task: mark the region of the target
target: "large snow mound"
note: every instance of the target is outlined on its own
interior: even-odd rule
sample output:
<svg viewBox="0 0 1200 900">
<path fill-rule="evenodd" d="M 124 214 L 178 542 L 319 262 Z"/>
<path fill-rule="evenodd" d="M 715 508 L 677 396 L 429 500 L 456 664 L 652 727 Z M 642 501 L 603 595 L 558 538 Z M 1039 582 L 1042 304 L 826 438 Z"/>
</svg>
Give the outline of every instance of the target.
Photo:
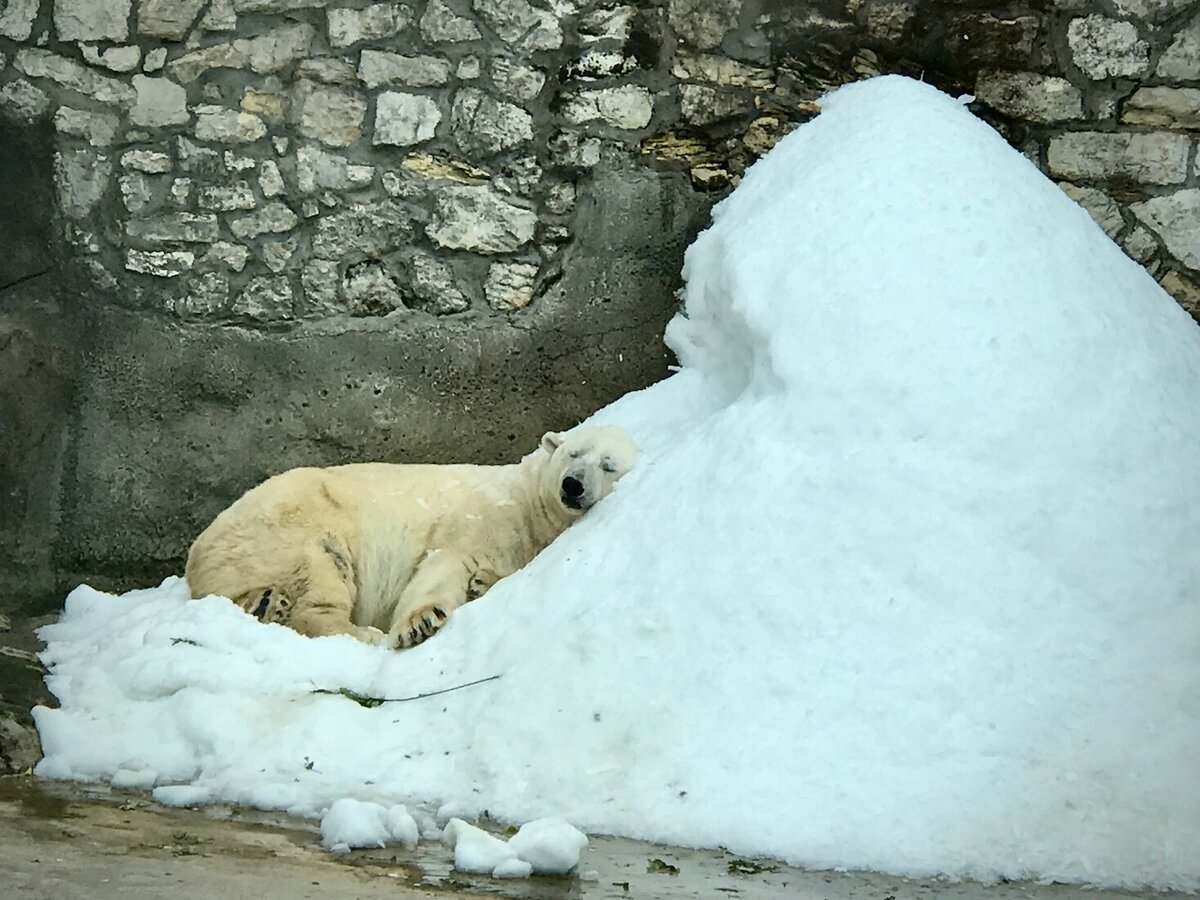
<svg viewBox="0 0 1200 900">
<path fill-rule="evenodd" d="M 1126 258 L 1082 211 L 962 105 L 927 86 L 892 76 L 842 88 L 750 171 L 686 254 L 686 306 L 667 331 L 684 370 L 661 384 L 622 399 L 595 418 L 625 425 L 646 451 L 620 488 L 527 567 L 457 614 L 435 640 L 402 654 L 260 624 L 218 598 L 190 603 L 180 581 L 114 598 L 81 587 L 69 597 L 61 624 L 46 627 L 48 682 L 63 708 L 36 710 L 46 755 L 38 774 L 151 785 L 165 802 L 238 801 L 318 816 L 342 796 L 389 805 L 446 803 L 513 821 L 557 815 L 586 830 L 774 856 L 805 866 L 863 868 L 913 875 L 1060 879 L 1112 886 L 1200 887 L 1200 477 L 1200 331 L 1143 270 Z M 364 707 L 336 690 L 395 699 L 497 675 L 501 678 L 432 698 Z"/>
</svg>

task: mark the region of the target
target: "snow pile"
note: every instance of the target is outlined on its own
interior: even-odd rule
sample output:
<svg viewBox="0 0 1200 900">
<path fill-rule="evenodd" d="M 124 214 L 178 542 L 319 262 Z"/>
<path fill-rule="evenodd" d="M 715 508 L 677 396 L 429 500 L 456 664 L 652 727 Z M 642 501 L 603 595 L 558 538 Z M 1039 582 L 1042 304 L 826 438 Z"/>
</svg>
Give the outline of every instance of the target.
<svg viewBox="0 0 1200 900">
<path fill-rule="evenodd" d="M 645 453 L 620 488 L 528 566 L 461 611 L 435 640 L 401 655 L 338 638 L 311 640 L 256 621 L 219 599 L 189 602 L 179 582 L 114 598 L 81 587 L 70 597 L 61 623 L 45 629 L 49 683 L 63 708 L 37 710 L 46 776 L 148 783 L 168 803 L 222 799 L 316 815 L 340 796 L 368 797 L 381 804 L 447 803 L 514 822 L 559 815 L 587 830 L 771 856 L 807 866 L 865 868 L 903 874 L 1056 879 L 1106 885 L 1200 888 L 1200 555 L 1193 546 L 1200 529 L 1200 330 L 1063 194 L 959 103 L 911 80 L 885 78 L 842 88 L 823 101 L 823 111 L 754 166 L 686 255 L 686 309 L 667 330 L 684 370 L 596 416 L 629 428 Z M 363 706 L 347 693 L 395 700 L 496 675 L 501 678 L 428 699 Z"/>
<path fill-rule="evenodd" d="M 398 843 L 410 849 L 415 848 L 418 842 L 419 832 L 417 824 L 404 805 L 399 804 L 386 807 L 378 803 L 347 798 L 341 798 L 332 804 L 321 820 L 320 829 L 323 845 L 334 852 L 345 852 L 353 848 L 372 847 L 384 847 L 391 843 Z"/>
<path fill-rule="evenodd" d="M 452 818 L 446 826 L 442 839 L 454 849 L 454 866 L 457 870 L 470 873 L 489 873 L 498 878 L 523 878 L 531 874 L 548 875 L 566 875 L 577 867 L 582 850 L 588 842 L 587 836 L 561 819 L 545 818 L 526 823 L 506 842 L 458 818 Z"/>
</svg>

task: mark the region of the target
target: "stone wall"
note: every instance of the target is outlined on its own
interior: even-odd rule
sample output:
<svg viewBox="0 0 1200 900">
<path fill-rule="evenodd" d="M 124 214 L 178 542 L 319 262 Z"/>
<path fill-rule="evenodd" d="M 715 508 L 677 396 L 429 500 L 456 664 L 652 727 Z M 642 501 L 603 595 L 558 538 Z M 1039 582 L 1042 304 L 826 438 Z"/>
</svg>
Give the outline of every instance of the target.
<svg viewBox="0 0 1200 900">
<path fill-rule="evenodd" d="M 686 167 L 697 188 L 721 190 L 786 130 L 813 113 L 812 101 L 830 84 L 883 71 L 917 72 L 949 89 L 971 90 L 999 127 L 1092 212 L 1110 235 L 1187 301 L 1200 268 L 1200 191 L 1193 137 L 1200 125 L 1200 12 L 1190 0 L 1058 0 L 1057 5 L 888 0 L 807 3 L 701 0 L 630 4 L 581 0 L 433 0 L 368 4 L 317 0 L 8 0 L 0 21 L 6 67 L 0 103 L 25 120 L 51 119 L 57 135 L 56 178 L 67 238 L 94 282 L 118 302 L 191 320 L 277 327 L 296 320 L 520 310 L 558 279 L 572 234 L 577 182 L 591 167 L 639 154 Z"/>
<path fill-rule="evenodd" d="M 1050 175 L 1194 314 L 1200 307 L 1200 10 L 1194 0 L 444 0 L 0 0 L 0 374 L 1 446 L 0 591 L 55 594 L 73 578 L 142 580 L 175 570 L 191 536 L 241 489 L 284 466 L 354 458 L 511 460 L 545 428 L 566 426 L 614 397 L 663 376 L 668 362 L 658 338 L 674 307 L 682 250 L 747 167 L 793 126 L 819 113 L 814 101 L 832 85 L 884 72 L 902 72 L 977 98 L 973 107 Z"/>
</svg>

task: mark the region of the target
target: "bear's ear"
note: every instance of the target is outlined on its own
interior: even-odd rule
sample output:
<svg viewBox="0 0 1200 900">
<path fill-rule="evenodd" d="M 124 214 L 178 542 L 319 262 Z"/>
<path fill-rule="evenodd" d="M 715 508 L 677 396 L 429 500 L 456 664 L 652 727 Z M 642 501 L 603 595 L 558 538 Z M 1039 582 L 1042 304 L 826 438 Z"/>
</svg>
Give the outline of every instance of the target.
<svg viewBox="0 0 1200 900">
<path fill-rule="evenodd" d="M 561 433 L 548 432 L 543 435 L 541 442 L 541 446 L 547 453 L 552 455 L 558 448 L 563 443 L 564 437 Z"/>
</svg>

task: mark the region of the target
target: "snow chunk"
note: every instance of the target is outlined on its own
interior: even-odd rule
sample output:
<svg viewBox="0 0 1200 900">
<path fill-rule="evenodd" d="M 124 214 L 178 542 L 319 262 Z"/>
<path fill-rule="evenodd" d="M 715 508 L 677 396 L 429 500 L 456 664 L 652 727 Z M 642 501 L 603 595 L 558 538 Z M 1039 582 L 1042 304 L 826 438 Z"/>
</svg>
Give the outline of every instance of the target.
<svg viewBox="0 0 1200 900">
<path fill-rule="evenodd" d="M 458 818 L 454 818 L 446 825 L 443 840 L 454 849 L 454 869 L 468 873 L 489 873 L 503 866 L 503 872 L 512 872 L 514 863 L 519 862 L 516 851 L 506 842 Z"/>
<path fill-rule="evenodd" d="M 378 803 L 347 798 L 343 798 L 334 802 L 321 820 L 320 828 L 323 846 L 335 852 L 345 852 L 352 848 L 367 847 L 383 847 L 390 843 L 399 843 L 411 849 L 418 844 L 418 826 L 404 805 L 384 806 Z"/>
<path fill-rule="evenodd" d="M 506 842 L 458 818 L 452 818 L 444 830 L 444 841 L 454 847 L 455 869 L 470 873 L 490 872 L 497 878 L 524 878 L 533 873 L 544 875 L 566 875 L 577 866 L 581 852 L 588 841 L 586 835 L 561 819 L 545 818 L 526 823 Z"/>
<path fill-rule="evenodd" d="M 508 846 L 514 850 L 520 859 L 530 864 L 534 873 L 545 875 L 565 875 L 577 866 L 582 851 L 589 841 L 586 835 L 561 819 L 545 818 L 526 823 L 508 842 Z"/>
</svg>

